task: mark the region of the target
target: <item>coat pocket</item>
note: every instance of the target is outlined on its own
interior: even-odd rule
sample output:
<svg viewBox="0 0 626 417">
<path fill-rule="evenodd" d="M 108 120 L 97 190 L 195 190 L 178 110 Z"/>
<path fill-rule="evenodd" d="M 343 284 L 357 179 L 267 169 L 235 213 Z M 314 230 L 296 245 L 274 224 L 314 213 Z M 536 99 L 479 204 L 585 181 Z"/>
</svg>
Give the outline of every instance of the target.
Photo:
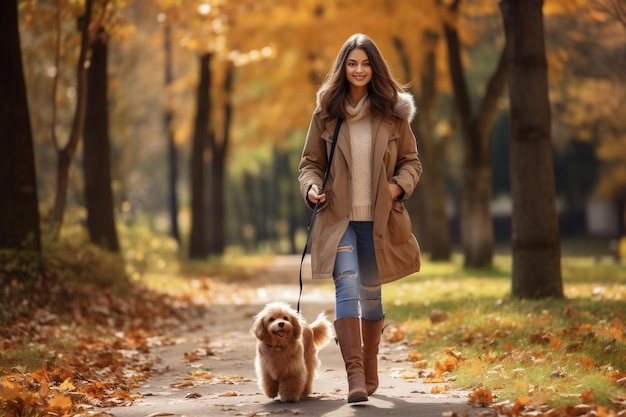
<svg viewBox="0 0 626 417">
<path fill-rule="evenodd" d="M 411 221 L 408 213 L 403 203 L 399 201 L 393 201 L 391 210 L 388 221 L 388 230 L 390 242 L 393 244 L 400 244 L 406 242 L 411 236 L 412 231 L 411 228 Z"/>
</svg>

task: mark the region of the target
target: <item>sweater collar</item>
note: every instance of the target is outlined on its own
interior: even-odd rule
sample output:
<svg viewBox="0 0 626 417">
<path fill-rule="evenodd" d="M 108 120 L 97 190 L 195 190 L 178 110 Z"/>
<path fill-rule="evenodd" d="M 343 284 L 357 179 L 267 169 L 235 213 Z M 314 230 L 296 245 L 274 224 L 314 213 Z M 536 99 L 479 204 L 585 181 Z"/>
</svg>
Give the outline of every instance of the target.
<svg viewBox="0 0 626 417">
<path fill-rule="evenodd" d="M 349 103 L 346 99 L 345 107 L 348 117 L 346 117 L 352 121 L 355 121 L 363 118 L 369 114 L 369 99 L 367 93 L 357 104 L 354 108 Z"/>
</svg>

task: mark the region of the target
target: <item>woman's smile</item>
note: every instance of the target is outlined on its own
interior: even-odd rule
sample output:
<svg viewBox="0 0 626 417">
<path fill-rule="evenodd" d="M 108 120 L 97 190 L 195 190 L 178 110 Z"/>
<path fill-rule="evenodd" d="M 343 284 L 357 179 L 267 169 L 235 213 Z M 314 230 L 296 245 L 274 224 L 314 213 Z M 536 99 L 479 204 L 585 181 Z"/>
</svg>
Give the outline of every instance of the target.
<svg viewBox="0 0 626 417">
<path fill-rule="evenodd" d="M 362 87 L 366 85 L 371 81 L 372 75 L 372 71 L 367 53 L 363 49 L 357 48 L 350 52 L 346 60 L 346 76 L 350 83 L 355 87 Z"/>
</svg>

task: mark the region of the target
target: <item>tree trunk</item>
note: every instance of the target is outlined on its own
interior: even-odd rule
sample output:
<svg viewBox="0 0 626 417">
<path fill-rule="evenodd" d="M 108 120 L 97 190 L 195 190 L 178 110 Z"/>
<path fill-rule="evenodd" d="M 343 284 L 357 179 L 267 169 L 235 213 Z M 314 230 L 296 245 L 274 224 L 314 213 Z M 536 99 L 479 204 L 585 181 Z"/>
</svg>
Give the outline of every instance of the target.
<svg viewBox="0 0 626 417">
<path fill-rule="evenodd" d="M 448 59 L 457 112 L 459 117 L 465 150 L 461 210 L 461 237 L 466 267 L 481 267 L 491 264 L 494 250 L 493 224 L 490 210 L 492 181 L 489 140 L 497 108 L 497 101 L 505 89 L 508 70 L 508 60 L 503 59 L 507 50 L 503 50 L 497 66 L 488 83 L 486 91 L 478 110 L 474 113 L 461 59 L 461 47 L 456 23 L 458 17 L 461 0 L 456 0 L 445 8 L 450 18 L 444 20 L 444 31 L 448 48 Z M 439 0 L 440 7 L 444 7 Z"/>
<path fill-rule="evenodd" d="M 82 17 L 78 19 L 79 27 L 81 31 L 81 42 L 79 56 L 76 68 L 77 70 L 77 92 L 76 107 L 74 117 L 68 142 L 64 148 L 60 149 L 57 146 L 57 174 L 55 198 L 48 234 L 50 239 L 54 241 L 58 239 L 63 222 L 65 211 L 71 163 L 77 148 L 83 130 L 86 106 L 87 71 L 85 67 L 89 45 L 89 22 L 90 24 L 93 5 L 93 0 L 86 0 L 85 5 L 85 11 Z"/>
<path fill-rule="evenodd" d="M 26 89 L 21 56 L 18 23 L 17 1 L 0 1 L 0 92 L 0 129 L 2 136 L 0 143 L 0 284 L 3 283 L 2 275 L 25 281 L 34 279 L 41 270 L 41 242 L 40 225 L 33 145 Z"/>
<path fill-rule="evenodd" d="M 416 128 L 419 134 L 420 158 L 425 167 L 430 167 L 424 171 L 418 187 L 422 188 L 424 210 L 427 221 L 425 225 L 425 238 L 428 243 L 427 247 L 432 260 L 449 260 L 451 253 L 451 245 L 446 208 L 446 192 L 443 165 L 445 157 L 444 153 L 446 142 L 434 136 L 437 93 L 436 51 L 439 38 L 437 33 L 427 30 L 423 35 L 426 54 L 421 79 L 421 94 L 419 102 L 419 121 Z"/>
<path fill-rule="evenodd" d="M 208 135 L 210 108 L 210 99 L 209 95 L 210 83 L 210 65 L 212 56 L 209 52 L 199 57 L 199 84 L 197 88 L 196 117 L 195 117 L 191 161 L 191 227 L 189 249 L 189 258 L 194 259 L 205 259 L 208 255 L 208 251 L 206 235 L 206 222 L 205 197 L 204 164 Z"/>
<path fill-rule="evenodd" d="M 412 129 L 416 133 L 420 157 L 425 169 L 419 184 L 414 194 L 407 203 L 407 208 L 414 213 L 413 220 L 413 230 L 421 244 L 423 250 L 430 253 L 431 259 L 440 260 L 449 258 L 451 250 L 450 236 L 446 211 L 446 198 L 444 172 L 442 168 L 446 141 L 437 141 L 434 136 L 434 117 L 437 97 L 436 82 L 435 53 L 438 37 L 436 33 L 427 30 L 423 35 L 423 41 L 426 57 L 421 76 L 421 93 L 417 95 L 419 113 L 412 123 Z M 413 78 L 408 53 L 401 38 L 394 38 L 393 43 L 400 57 L 401 65 L 405 79 Z"/>
<path fill-rule="evenodd" d="M 211 193 L 210 197 L 211 211 L 209 247 L 209 253 L 216 255 L 223 255 L 226 246 L 225 231 L 226 222 L 225 213 L 225 201 L 224 188 L 225 180 L 226 160 L 232 120 L 232 108 L 231 99 L 233 86 L 234 66 L 230 60 L 227 65 L 225 78 L 223 86 L 223 91 L 225 99 L 224 108 L 224 115 L 222 140 L 220 143 L 214 135 L 211 144 Z"/>
<path fill-rule="evenodd" d="M 502 0 L 501 5 L 506 31 L 506 41 L 510 48 L 510 69 L 509 89 L 511 121 L 510 126 L 510 174 L 513 203 L 512 226 L 512 245 L 513 257 L 512 292 L 514 296 L 525 298 L 563 297 L 560 257 L 560 242 L 551 141 L 550 105 L 548 95 L 547 63 L 545 52 L 542 8 L 543 0 Z"/>
<path fill-rule="evenodd" d="M 119 252 L 120 248 L 115 224 L 114 203 L 113 192 L 111 186 L 111 150 L 109 134 L 107 55 L 108 51 L 108 34 L 101 28 L 92 43 L 92 56 L 88 72 L 87 89 L 87 101 L 85 119 L 83 159 L 84 185 L 85 199 L 87 211 L 87 226 L 91 242 L 113 252 Z"/>
<path fill-rule="evenodd" d="M 171 24 L 169 20 L 164 23 L 164 54 L 165 76 L 165 89 L 167 93 L 164 113 L 163 118 L 164 128 L 167 140 L 168 150 L 168 165 L 169 169 L 168 182 L 169 195 L 168 200 L 170 223 L 170 234 L 180 245 L 180 233 L 178 219 L 178 200 L 177 193 L 178 171 L 178 152 L 174 136 L 174 132 L 172 126 L 173 114 L 171 98 L 171 92 L 173 80 L 173 65 L 171 35 Z"/>
</svg>

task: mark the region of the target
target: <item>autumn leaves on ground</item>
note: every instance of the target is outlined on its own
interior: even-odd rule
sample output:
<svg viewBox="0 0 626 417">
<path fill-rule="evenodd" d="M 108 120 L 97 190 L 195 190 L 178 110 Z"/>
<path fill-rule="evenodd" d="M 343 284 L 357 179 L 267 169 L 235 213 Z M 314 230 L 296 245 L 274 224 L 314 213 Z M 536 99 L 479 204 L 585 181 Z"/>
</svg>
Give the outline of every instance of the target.
<svg viewBox="0 0 626 417">
<path fill-rule="evenodd" d="M 469 403 L 503 415 L 626 416 L 626 267 L 610 260 L 588 256 L 566 256 L 562 259 L 566 300 L 520 300 L 509 298 L 510 256 L 502 255 L 489 270 L 465 271 L 459 258 L 445 263 L 426 262 L 423 272 L 385 287 L 384 292 L 386 313 L 396 324 L 390 340 L 409 340 L 414 348 L 407 360 L 413 361 L 416 376 L 432 384 L 432 393 L 444 393 L 453 386 L 470 390 Z M 155 368 L 152 347 L 174 342 L 167 337 L 178 324 L 200 318 L 207 302 L 251 286 L 255 268 L 263 269 L 266 257 L 225 259 L 219 266 L 179 265 L 165 253 L 163 242 L 153 241 L 150 264 L 144 264 L 139 274 L 136 262 L 126 260 L 126 279 L 93 275 L 117 273 L 109 258 L 88 245 L 68 245 L 47 253 L 48 272 L 42 273 L 38 281 L 27 287 L 6 279 L 0 307 L 0 414 L 8 416 L 79 415 L 103 415 L 102 406 L 130 404 L 137 396 L 132 392 Z M 67 256 L 76 259 L 72 268 L 67 268 Z M 56 267 L 58 258 L 64 258 L 64 269 Z"/>
</svg>

